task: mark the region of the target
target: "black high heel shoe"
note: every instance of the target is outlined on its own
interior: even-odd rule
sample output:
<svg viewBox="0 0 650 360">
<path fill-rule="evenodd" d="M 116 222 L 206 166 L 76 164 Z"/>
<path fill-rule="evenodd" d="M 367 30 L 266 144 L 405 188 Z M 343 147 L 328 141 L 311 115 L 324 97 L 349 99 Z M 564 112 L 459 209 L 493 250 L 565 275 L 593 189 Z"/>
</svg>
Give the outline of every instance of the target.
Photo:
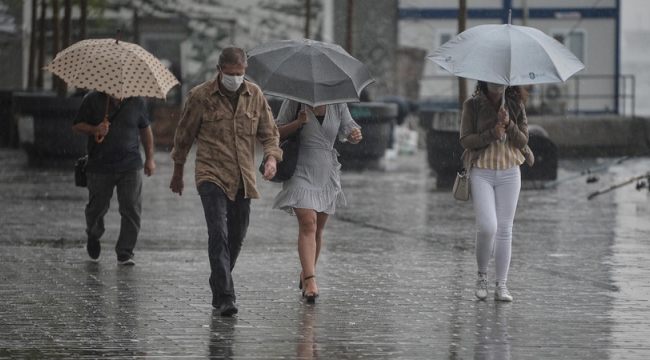
<svg viewBox="0 0 650 360">
<path fill-rule="evenodd" d="M 317 297 L 319 297 L 319 294 L 315 292 L 313 292 L 305 293 L 303 290 L 302 294 L 303 298 L 305 298 L 308 303 L 314 303 Z M 315 280 L 315 275 L 312 275 L 308 276 L 301 280 L 305 281 L 309 279 L 314 278 Z M 302 286 L 302 281 L 301 284 Z"/>
<path fill-rule="evenodd" d="M 302 272 L 300 273 L 299 288 L 301 291 L 303 286 Z"/>
</svg>

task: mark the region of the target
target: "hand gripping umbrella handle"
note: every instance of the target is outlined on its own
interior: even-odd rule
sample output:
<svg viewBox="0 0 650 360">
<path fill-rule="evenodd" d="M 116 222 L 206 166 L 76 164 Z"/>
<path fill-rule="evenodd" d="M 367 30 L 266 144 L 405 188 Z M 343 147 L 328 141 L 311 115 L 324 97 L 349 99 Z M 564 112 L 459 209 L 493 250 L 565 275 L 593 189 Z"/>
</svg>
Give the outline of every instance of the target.
<svg viewBox="0 0 650 360">
<path fill-rule="evenodd" d="M 108 120 L 108 112 L 110 96 L 107 93 L 106 108 L 106 109 L 103 121 L 102 123 L 106 122 L 107 124 Z M 98 143 L 102 143 L 104 139 L 105 136 L 104 135 L 100 135 L 96 133 L 95 136 L 95 142 Z"/>
<path fill-rule="evenodd" d="M 505 110 L 505 98 L 506 100 L 505 89 L 502 96 L 501 104 L 501 108 L 504 108 Z M 506 136 L 505 134 L 498 140 L 502 143 L 506 141 L 507 134 Z"/>
</svg>

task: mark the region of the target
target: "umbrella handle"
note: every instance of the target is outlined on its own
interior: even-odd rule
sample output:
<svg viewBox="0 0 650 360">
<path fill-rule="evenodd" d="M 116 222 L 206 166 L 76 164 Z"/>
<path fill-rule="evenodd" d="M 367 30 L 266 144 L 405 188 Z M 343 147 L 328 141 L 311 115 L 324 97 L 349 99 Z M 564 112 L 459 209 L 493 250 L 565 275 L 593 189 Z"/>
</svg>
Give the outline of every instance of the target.
<svg viewBox="0 0 650 360">
<path fill-rule="evenodd" d="M 504 108 L 505 110 L 505 98 L 506 100 L 505 89 L 502 96 L 501 104 L 501 108 Z M 503 134 L 505 135 L 498 140 L 502 143 L 506 141 L 506 139 L 507 135 Z M 506 110 L 507 112 L 507 109 Z"/>
<path fill-rule="evenodd" d="M 104 135 L 100 135 L 96 133 L 95 136 L 95 142 L 98 143 L 102 143 L 105 137 Z M 108 118 L 106 117 L 105 117 L 102 123 L 104 122 L 108 122 Z"/>
<path fill-rule="evenodd" d="M 108 123 L 108 114 L 109 102 L 110 98 L 108 94 L 107 93 L 106 108 L 106 109 L 103 121 L 101 122 L 104 123 L 104 122 Z M 102 143 L 105 137 L 104 135 L 100 135 L 96 133 L 95 136 L 95 142 L 98 143 Z"/>
</svg>

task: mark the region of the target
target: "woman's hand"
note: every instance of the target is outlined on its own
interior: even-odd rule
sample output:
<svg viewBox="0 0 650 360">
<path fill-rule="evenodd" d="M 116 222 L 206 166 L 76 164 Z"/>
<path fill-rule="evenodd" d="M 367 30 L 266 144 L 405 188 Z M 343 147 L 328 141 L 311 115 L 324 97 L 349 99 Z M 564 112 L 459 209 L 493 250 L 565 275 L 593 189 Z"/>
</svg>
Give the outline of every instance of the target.
<svg viewBox="0 0 650 360">
<path fill-rule="evenodd" d="M 362 133 L 360 129 L 358 128 L 354 128 L 348 136 L 347 139 L 351 144 L 355 144 L 359 143 L 362 139 Z"/>
<path fill-rule="evenodd" d="M 498 110 L 497 117 L 498 123 L 503 125 L 504 127 L 508 125 L 510 121 L 508 111 L 507 111 L 502 107 Z"/>
<path fill-rule="evenodd" d="M 506 127 L 509 123 L 510 121 L 508 112 L 502 107 L 498 110 L 497 117 L 497 122 L 494 127 L 494 130 L 496 135 L 499 139 L 503 139 L 506 133 Z"/>
<path fill-rule="evenodd" d="M 304 109 L 298 112 L 298 116 L 296 120 L 301 125 L 302 125 L 306 124 L 309 120 L 307 114 L 307 113 Z"/>
</svg>

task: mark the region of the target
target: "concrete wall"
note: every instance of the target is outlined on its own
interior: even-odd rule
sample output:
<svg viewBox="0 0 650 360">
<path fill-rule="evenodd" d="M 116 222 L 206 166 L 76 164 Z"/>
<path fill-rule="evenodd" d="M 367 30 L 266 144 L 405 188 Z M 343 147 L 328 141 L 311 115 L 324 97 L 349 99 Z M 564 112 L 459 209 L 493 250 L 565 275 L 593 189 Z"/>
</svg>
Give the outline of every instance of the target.
<svg viewBox="0 0 650 360">
<path fill-rule="evenodd" d="M 624 117 L 612 115 L 566 116 L 552 116 L 530 115 L 528 119 L 529 124 L 539 125 L 547 131 L 549 138 L 557 144 L 560 157 L 603 157 L 632 155 L 650 148 L 650 119 L 638 117 Z"/>
<path fill-rule="evenodd" d="M 0 89 L 9 90 L 21 89 L 26 83 L 23 84 L 22 72 L 24 64 L 28 62 L 25 57 L 26 53 L 20 50 L 24 35 L 20 27 L 22 22 L 23 10 L 22 1 L 0 0 Z"/>
<path fill-rule="evenodd" d="M 377 99 L 382 97 L 396 94 L 397 90 L 396 73 L 395 73 L 397 57 L 397 33 L 398 5 L 397 0 L 355 0 L 352 11 L 353 21 L 353 33 L 351 55 L 364 63 L 375 79 L 375 83 L 368 85 L 367 90 L 371 99 Z M 347 26 L 348 0 L 334 0 L 334 34 L 335 42 L 347 50 L 346 40 L 348 31 Z"/>
</svg>

